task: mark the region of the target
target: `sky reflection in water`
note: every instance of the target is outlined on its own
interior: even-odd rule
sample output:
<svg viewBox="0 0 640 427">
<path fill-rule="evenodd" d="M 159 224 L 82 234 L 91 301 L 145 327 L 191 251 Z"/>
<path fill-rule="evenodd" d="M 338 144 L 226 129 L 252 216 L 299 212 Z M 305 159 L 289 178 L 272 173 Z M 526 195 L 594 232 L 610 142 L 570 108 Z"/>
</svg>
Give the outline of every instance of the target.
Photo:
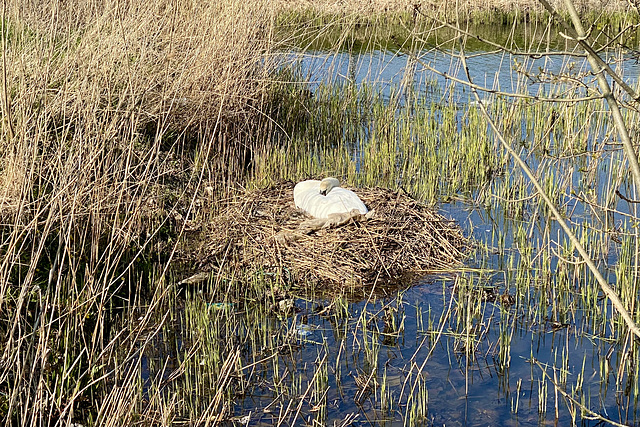
<svg viewBox="0 0 640 427">
<path fill-rule="evenodd" d="M 608 373 L 617 370 L 619 353 L 606 353 L 614 348 L 601 337 L 617 336 L 608 325 L 599 325 L 597 332 L 582 314 L 580 307 L 575 307 L 569 327 L 551 321 L 562 321 L 562 316 L 552 312 L 550 302 L 538 302 L 546 314 L 533 319 L 523 307 L 517 312 L 496 302 L 485 302 L 483 317 L 474 320 L 483 336 L 472 361 L 468 362 L 465 352 L 458 348 L 449 328 L 455 329 L 452 319 L 425 367 L 424 374 L 430 418 L 425 425 L 470 426 L 501 425 L 535 426 L 554 422 L 556 404 L 558 408 L 558 425 L 572 425 L 572 416 L 568 408 L 577 409 L 554 390 L 543 374 L 544 367 L 551 378 L 561 375 L 552 365 L 568 367 L 566 391 L 570 392 L 579 383 L 578 376 L 584 374 L 583 399 L 588 407 L 613 420 L 636 424 L 638 409 L 633 396 L 617 393 L 614 374 L 601 377 L 602 363 L 609 365 Z M 437 102 L 457 104 L 463 110 L 471 97 L 468 89 L 436 75 L 408 57 L 387 52 L 349 54 L 308 53 L 296 57 L 303 75 L 312 82 L 311 90 L 326 82 L 368 84 L 380 88 L 388 99 L 393 90 L 411 85 L 412 90 Z M 383 343 L 378 358 L 378 376 L 385 370 L 388 383 L 395 388 L 393 393 L 400 393 L 401 384 L 415 354 L 415 363 L 421 364 L 431 346 L 419 347 L 424 336 L 417 328 L 418 306 L 425 317 L 429 310 L 436 321 L 449 302 L 453 282 L 452 277 L 428 278 L 403 294 L 404 333 L 398 341 Z M 330 379 L 329 401 L 339 402 L 329 411 L 329 423 L 351 412 L 369 413 L 375 419 L 376 408 L 366 403 L 355 405 L 336 391 L 339 382 L 346 397 L 358 392 L 350 378 L 364 354 L 349 342 L 356 338 L 337 338 L 333 331 L 336 326 L 310 314 L 311 333 L 302 338 L 301 360 L 314 360 L 318 350 L 312 342 L 326 342 L 329 348 L 347 347 L 344 365 L 335 378 Z M 474 84 L 507 92 L 522 92 L 524 86 L 532 94 L 548 92 L 550 86 L 516 78 L 511 70 L 514 60 L 510 55 L 476 55 L 468 61 Z M 503 251 L 489 252 L 468 261 L 469 267 L 481 267 L 495 272 L 490 275 L 464 274 L 480 287 L 495 287 L 500 292 L 514 292 L 517 269 L 519 255 L 513 244 L 513 236 L 507 235 Z M 492 247 L 497 246 L 492 236 L 505 231 L 503 221 L 491 220 L 495 213 L 460 201 L 441 206 L 446 215 L 457 220 L 467 231 L 473 228 L 473 238 Z M 586 65 L 579 60 L 559 56 L 551 58 L 527 61 L 527 68 L 535 75 L 541 70 L 556 72 L 570 65 L 571 72 L 581 76 L 588 72 Z M 441 54 L 425 54 L 420 61 L 448 74 L 467 80 L 458 61 Z M 599 425 L 599 421 L 582 418 L 578 408 L 576 418 L 578 425 Z M 500 347 L 509 346 L 507 369 L 503 371 L 504 359 L 500 362 Z M 628 61 L 625 66 L 626 75 L 637 75 L 638 65 Z M 365 308 L 371 310 L 373 306 L 360 303 L 352 306 L 354 318 Z M 397 416 L 386 425 L 402 425 L 402 416 Z M 545 404 L 547 415 L 540 415 L 539 410 Z M 616 255 L 612 250 L 609 262 L 614 262 Z M 557 226 L 553 224 L 551 234 L 557 233 Z M 585 213 L 577 210 L 576 218 Z M 539 400 L 546 392 L 546 401 Z M 580 179 L 577 173 L 573 183 Z"/>
</svg>

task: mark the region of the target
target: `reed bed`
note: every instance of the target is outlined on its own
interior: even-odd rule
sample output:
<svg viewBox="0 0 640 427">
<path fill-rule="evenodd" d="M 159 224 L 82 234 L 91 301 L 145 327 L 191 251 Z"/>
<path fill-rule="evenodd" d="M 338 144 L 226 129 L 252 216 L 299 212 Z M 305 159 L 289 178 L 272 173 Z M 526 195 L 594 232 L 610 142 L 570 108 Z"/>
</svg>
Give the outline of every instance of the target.
<svg viewBox="0 0 640 427">
<path fill-rule="evenodd" d="M 337 2 L 329 0 L 323 0 L 311 2 L 307 0 L 280 0 L 272 3 L 280 8 L 299 10 L 311 7 L 317 8 L 325 12 L 357 12 L 362 13 L 373 12 L 382 13 L 387 12 L 410 11 L 417 7 L 424 7 L 444 11 L 453 9 L 452 4 L 441 0 L 420 1 L 404 0 L 350 0 L 342 2 Z M 541 4 L 536 0 L 472 0 L 455 3 L 459 12 L 465 13 L 477 11 L 500 11 L 505 13 L 515 11 L 525 12 L 530 11 L 543 11 Z M 615 12 L 626 11 L 634 7 L 631 2 L 620 0 L 574 0 L 576 7 L 585 11 L 596 11 Z M 560 10 L 564 10 L 564 0 L 550 0 L 549 3 Z"/>
<path fill-rule="evenodd" d="M 300 288 L 316 285 L 320 288 L 364 286 L 378 284 L 401 283 L 418 274 L 448 270 L 459 265 L 469 247 L 469 243 L 456 223 L 438 214 L 431 208 L 400 192 L 382 188 L 362 188 L 354 190 L 374 214 L 368 221 L 353 222 L 337 228 L 323 229 L 308 235 L 299 232 L 298 227 L 306 218 L 303 212 L 295 208 L 292 195 L 293 182 L 276 184 L 266 189 L 251 191 L 243 195 L 208 226 L 203 238 L 207 243 L 197 252 L 203 254 L 198 263 L 217 268 L 229 268 L 235 271 L 259 271 L 276 277 Z M 292 238 L 278 239 L 283 232 Z"/>
<path fill-rule="evenodd" d="M 398 115 L 393 102 L 376 101 L 360 87 L 324 94 L 280 73 L 281 86 L 291 91 L 289 99 L 269 85 L 278 55 L 271 55 L 274 15 L 286 7 L 257 0 L 195 3 L 157 0 L 41 2 L 12 0 L 3 3 L 3 77 L 0 195 L 0 419 L 9 426 L 52 425 L 214 424 L 231 420 L 230 413 L 261 379 L 248 375 L 267 358 L 276 396 L 308 396 L 322 418 L 328 417 L 327 381 L 333 368 L 323 357 L 316 358 L 317 371 L 306 384 L 279 365 L 294 361 L 299 331 L 293 323 L 287 326 L 266 307 L 251 307 L 244 274 L 208 284 L 219 288 L 212 303 L 204 303 L 200 294 L 181 295 L 171 278 L 174 250 L 188 228 L 206 218 L 205 244 L 191 258 L 221 275 L 235 269 L 263 274 L 248 283 L 267 289 L 274 282 L 300 287 L 318 285 L 331 288 L 401 282 L 412 276 L 456 267 L 470 244 L 456 225 L 402 192 L 378 188 L 356 190 L 376 215 L 368 221 L 318 232 L 284 244 L 273 238 L 284 230 L 295 231 L 303 216 L 293 208 L 290 184 L 234 194 L 237 182 L 253 171 L 249 186 L 331 171 L 361 185 L 405 186 L 422 201 L 453 197 L 475 201 L 497 219 L 483 257 L 499 253 L 507 266 L 502 286 L 515 295 L 516 309 L 501 308 L 499 366 L 509 369 L 511 339 L 521 317 L 542 325 L 550 321 L 575 322 L 576 305 L 596 313 L 582 322 L 581 335 L 597 333 L 599 341 L 616 340 L 625 332 L 565 241 L 556 237 L 544 207 L 529 201 L 531 190 L 493 145 L 476 111 L 465 113 L 461 130 L 459 107 L 417 102 L 412 105 L 424 115 Z M 589 208 L 608 215 L 583 222 L 582 238 L 594 242 L 592 251 L 605 262 L 611 235 L 623 243 L 615 273 L 624 300 L 633 305 L 637 294 L 634 217 L 617 224 L 607 218 L 617 202 L 614 189 L 628 190 L 620 156 L 611 155 L 607 187 L 598 185 L 601 150 L 592 140 L 605 140 L 603 121 L 577 129 L 570 124 L 601 116 L 596 109 L 557 108 L 558 123 L 548 123 L 548 107 L 496 101 L 492 108 L 503 117 L 503 128 L 524 146 L 542 174 L 568 156 L 569 164 L 547 180 L 548 192 L 571 213 L 570 201 L 588 202 Z M 359 318 L 365 363 L 354 368 L 359 402 L 376 393 L 376 384 L 382 384 L 385 414 L 397 409 L 395 391 L 374 375 L 386 362 L 379 335 L 392 344 L 400 338 L 402 319 L 364 311 Z M 456 297 L 470 308 L 456 312 L 458 347 L 471 361 L 486 335 L 480 327 L 484 308 L 469 296 L 479 282 L 469 281 Z M 400 10 L 411 19 L 415 8 L 408 2 L 324 3 L 326 22 L 343 15 L 344 29 L 361 28 L 360 14 Z M 418 376 L 412 418 L 427 419 L 428 389 Z M 333 300 L 337 336 L 349 336 L 348 303 Z M 619 379 L 639 365 L 636 344 L 622 348 Z M 524 2 L 465 2 L 463 12 L 479 17 L 483 7 L 526 7 Z M 576 2 L 580 9 L 627 11 L 631 2 L 597 2 Z M 452 16 L 444 1 L 421 5 L 423 11 L 442 17 Z M 429 317 L 429 336 L 440 335 L 447 322 Z M 294 426 L 299 412 L 291 397 L 283 416 Z M 211 191 L 207 213 L 199 203 L 204 181 Z M 235 307 L 246 307 L 246 327 L 237 322 Z M 344 116 L 344 102 L 349 104 L 364 115 Z M 628 381 L 636 399 L 639 382 L 635 376 Z M 380 331 L 364 331 L 377 318 Z M 287 2 L 287 7 L 308 7 L 307 3 Z M 540 135 L 557 135 L 555 145 Z M 574 170 L 574 157 L 585 172 Z M 282 117 L 268 108 L 279 105 Z M 536 139 L 523 135 L 524 126 Z M 610 366 L 602 357 L 602 372 Z"/>
<path fill-rule="evenodd" d="M 2 3 L 3 70 L 0 181 L 0 354 L 0 419 L 3 425 L 68 425 L 76 421 L 83 425 L 131 425 L 145 405 L 140 390 L 141 352 L 150 341 L 140 337 L 157 334 L 171 294 L 164 269 L 150 268 L 147 256 L 152 253 L 170 264 L 172 244 L 180 233 L 172 221 L 176 206 L 191 205 L 187 192 L 195 189 L 204 174 L 224 193 L 229 178 L 244 173 L 246 144 L 242 136 L 250 132 L 248 122 L 264 92 L 269 66 L 263 60 L 271 44 L 269 34 L 270 15 L 263 1 L 239 2 L 96 1 L 42 2 L 15 0 Z"/>
<path fill-rule="evenodd" d="M 404 27 L 412 27 L 421 21 L 442 20 L 453 22 L 457 19 L 474 24 L 495 24 L 508 25 L 525 22 L 548 22 L 548 14 L 538 0 L 483 0 L 461 1 L 453 5 L 449 2 L 438 0 L 417 1 L 407 0 L 352 0 L 341 2 L 326 0 L 311 2 L 304 0 L 279 0 L 270 4 L 279 12 L 281 22 L 291 24 L 298 18 L 304 18 L 311 27 L 318 25 L 325 31 L 334 24 L 338 24 L 348 30 L 362 26 L 379 25 L 385 26 L 392 22 L 401 22 Z M 581 14 L 602 22 L 615 25 L 627 20 L 628 15 L 638 16 L 637 3 L 621 0 L 575 0 L 574 4 Z M 549 3 L 563 15 L 567 11 L 564 0 L 550 0 Z"/>
</svg>

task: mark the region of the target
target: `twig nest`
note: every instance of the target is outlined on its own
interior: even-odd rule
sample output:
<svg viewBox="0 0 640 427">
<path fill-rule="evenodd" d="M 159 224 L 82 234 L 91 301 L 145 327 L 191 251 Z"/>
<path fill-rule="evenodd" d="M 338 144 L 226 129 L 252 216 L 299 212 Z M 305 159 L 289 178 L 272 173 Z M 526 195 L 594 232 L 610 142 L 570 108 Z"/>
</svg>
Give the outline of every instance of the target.
<svg viewBox="0 0 640 427">
<path fill-rule="evenodd" d="M 371 211 L 366 215 L 352 211 L 321 220 L 310 218 L 293 206 L 293 183 L 285 182 L 272 187 L 243 194 L 236 203 L 230 204 L 212 224 L 205 237 L 206 242 L 201 251 L 201 261 L 215 269 L 228 268 L 260 271 L 299 285 L 354 286 L 371 285 L 375 283 L 397 283 L 411 276 L 450 269 L 460 263 L 468 247 L 468 241 L 456 223 L 440 215 L 429 207 L 414 200 L 405 194 L 382 188 L 353 189 Z"/>
</svg>

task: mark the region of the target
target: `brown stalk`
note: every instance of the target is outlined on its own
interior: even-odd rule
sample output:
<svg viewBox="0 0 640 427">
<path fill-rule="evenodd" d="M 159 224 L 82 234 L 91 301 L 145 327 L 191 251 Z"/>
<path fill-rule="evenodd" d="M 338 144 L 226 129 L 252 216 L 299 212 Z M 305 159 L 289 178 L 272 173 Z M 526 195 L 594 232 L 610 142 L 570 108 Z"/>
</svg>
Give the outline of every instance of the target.
<svg viewBox="0 0 640 427">
<path fill-rule="evenodd" d="M 7 84 L 7 51 L 6 42 L 9 35 L 9 30 L 7 24 L 7 13 L 6 15 L 7 0 L 3 0 L 2 5 L 2 22 L 1 26 L 2 48 L 2 62 L 3 84 L 3 91 L 2 95 L 3 101 L 3 114 L 4 118 L 3 122 L 7 133 L 9 142 L 14 140 L 14 134 L 11 107 Z"/>
</svg>

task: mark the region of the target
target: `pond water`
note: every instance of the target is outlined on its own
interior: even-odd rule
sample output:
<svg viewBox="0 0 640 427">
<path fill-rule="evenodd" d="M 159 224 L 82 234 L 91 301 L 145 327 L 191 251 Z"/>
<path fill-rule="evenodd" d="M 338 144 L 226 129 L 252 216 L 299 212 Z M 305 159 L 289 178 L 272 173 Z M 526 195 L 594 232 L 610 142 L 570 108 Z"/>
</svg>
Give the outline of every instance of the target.
<svg viewBox="0 0 640 427">
<path fill-rule="evenodd" d="M 335 299 L 295 299 L 295 315 L 261 317 L 251 309 L 234 311 L 233 305 L 209 305 L 211 320 L 204 319 L 208 343 L 228 339 L 242 342 L 243 375 L 250 377 L 233 398 L 232 425 L 380 425 L 473 426 L 604 425 L 601 417 L 632 426 L 640 424 L 637 342 L 624 334 L 594 281 L 544 207 L 516 173 L 495 174 L 462 194 L 439 194 L 441 213 L 456 220 L 477 246 L 460 270 L 429 276 L 401 290 L 376 289 L 361 297 L 340 296 Z M 535 150 L 530 128 L 516 121 L 516 143 L 531 166 L 560 184 L 548 187 L 611 283 L 615 284 L 628 257 L 633 219 L 628 217 L 634 208 L 621 199 L 609 200 L 611 182 L 624 193 L 631 194 L 621 167 L 622 154 L 613 131 L 599 122 L 589 126 L 589 134 L 581 149 L 568 155 L 559 145 Z M 307 53 L 291 56 L 313 93 L 325 84 L 375 87 L 388 101 L 427 98 L 432 105 L 454 108 L 458 130 L 465 126 L 471 110 L 469 89 L 429 69 L 467 80 L 458 61 L 440 53 L 425 53 L 417 59 L 389 52 L 374 51 L 355 53 Z M 500 91 L 550 95 L 567 90 L 546 77 L 562 72 L 588 84 L 594 80 L 583 61 L 561 56 L 535 60 L 474 51 L 468 65 L 475 84 Z M 492 111 L 498 121 L 513 100 L 486 93 Z M 626 75 L 638 76 L 638 65 L 631 60 L 614 64 Z M 589 94 L 586 84 L 572 87 L 572 96 Z M 187 331 L 177 341 L 180 349 L 193 327 L 183 324 Z M 625 301 L 637 300 L 636 286 L 632 285 Z M 356 163 L 361 164 L 359 147 L 352 151 Z M 560 140 L 562 135 L 549 132 L 548 139 Z M 200 373 L 205 360 L 193 368 Z M 194 391 L 192 395 L 207 395 L 208 391 Z M 215 336 L 220 328 L 229 335 Z M 209 406 L 207 399 L 195 405 Z M 513 188 L 526 189 L 522 196 Z M 607 58 L 614 63 L 615 53 Z"/>
<path fill-rule="evenodd" d="M 377 86 L 388 98 L 391 89 L 404 88 L 408 85 L 428 98 L 439 94 L 435 101 L 464 105 L 469 102 L 470 92 L 468 87 L 450 79 L 451 77 L 468 81 L 460 59 L 438 51 L 412 55 L 395 52 L 374 50 L 366 52 L 340 53 L 320 52 L 289 55 L 289 61 L 299 63 L 302 75 L 312 91 L 320 84 L 334 83 L 341 84 L 365 84 Z M 595 79 L 585 59 L 564 55 L 531 58 L 495 52 L 467 52 L 467 63 L 471 80 L 480 87 L 495 91 L 536 95 L 549 94 L 558 84 L 551 77 L 561 73 L 567 78 L 584 79 L 586 83 L 594 83 Z M 636 58 L 626 57 L 620 52 L 611 52 L 602 56 L 629 85 L 636 83 L 640 67 Z M 431 70 L 436 69 L 440 74 Z"/>
<path fill-rule="evenodd" d="M 518 226 L 532 229 L 528 239 L 563 244 L 558 225 L 530 214 L 518 219 L 509 218 L 506 205 L 477 206 L 473 197 L 440 205 L 441 212 L 457 221 L 481 247 L 466 267 L 483 272 L 427 278 L 401 293 L 400 297 L 350 304 L 344 326 L 317 314 L 317 302 L 296 301 L 303 313 L 290 321 L 290 327 L 300 331 L 296 370 L 303 376 L 308 364 L 319 359 L 321 354 L 330 355 L 326 394 L 327 410 L 321 417 L 312 411 L 298 418 L 297 422 L 330 424 L 355 417 L 355 425 L 407 425 L 414 424 L 451 426 L 534 425 L 602 425 L 603 421 L 580 409 L 581 404 L 603 417 L 628 425 L 638 425 L 638 381 L 633 374 L 614 374 L 628 365 L 614 324 L 593 318 L 578 297 L 560 314 L 552 298 L 560 298 L 553 289 L 521 291 L 517 282 L 527 278 L 533 283 L 545 265 L 536 264 L 523 274 L 523 257 L 514 237 Z M 400 88 L 431 98 L 433 102 L 458 105 L 461 118 L 469 107 L 469 89 L 429 69 L 467 80 L 459 62 L 444 54 L 431 52 L 415 58 L 390 52 L 377 51 L 360 53 L 307 53 L 295 57 L 312 90 L 327 82 L 378 86 L 387 99 Z M 468 68 L 475 84 L 498 91 L 549 95 L 558 83 L 547 79 L 550 74 L 564 72 L 590 84 L 594 79 L 583 60 L 562 56 L 525 60 L 502 54 L 472 53 Z M 591 223 L 588 206 L 566 199 L 573 224 Z M 614 267 L 621 247 L 608 241 L 611 247 L 602 251 L 607 254 L 600 266 L 615 281 Z M 612 52 L 607 59 L 624 75 L 638 76 L 638 67 L 635 61 L 618 61 Z M 627 203 L 615 203 L 618 213 L 611 214 L 612 222 L 626 223 Z M 547 266 L 551 284 L 557 283 L 558 259 L 552 255 Z M 480 298 L 480 311 L 460 318 L 465 306 Z M 592 137 L 591 145 L 614 138 L 607 128 Z M 459 291 L 460 281 L 471 283 L 468 302 Z M 570 178 L 571 185 L 578 187 L 585 176 L 577 170 Z M 368 313 L 376 327 L 362 327 L 363 313 Z M 271 415 L 261 414 L 256 419 L 257 424 L 273 422 Z M 425 325 L 430 321 L 442 328 L 440 336 Z M 609 171 L 604 167 L 594 172 L 606 181 Z M 415 400 L 423 398 L 426 411 L 415 409 Z M 532 156 L 528 162 L 536 168 L 544 161 Z M 515 297 L 515 305 L 501 297 L 502 293 Z M 369 379 L 376 386 L 363 388 L 362 381 Z M 581 271 L 579 281 L 588 279 L 588 273 Z M 465 341 L 464 333 L 473 335 L 472 341 Z M 304 330 L 295 325 L 304 318 Z M 252 405 L 240 404 L 245 412 Z M 611 307 L 605 304 L 603 308 L 611 314 Z M 412 418 L 411 409 L 421 413 Z M 514 74 L 514 66 L 524 72 Z M 568 160 L 578 165 L 581 159 Z"/>
</svg>

